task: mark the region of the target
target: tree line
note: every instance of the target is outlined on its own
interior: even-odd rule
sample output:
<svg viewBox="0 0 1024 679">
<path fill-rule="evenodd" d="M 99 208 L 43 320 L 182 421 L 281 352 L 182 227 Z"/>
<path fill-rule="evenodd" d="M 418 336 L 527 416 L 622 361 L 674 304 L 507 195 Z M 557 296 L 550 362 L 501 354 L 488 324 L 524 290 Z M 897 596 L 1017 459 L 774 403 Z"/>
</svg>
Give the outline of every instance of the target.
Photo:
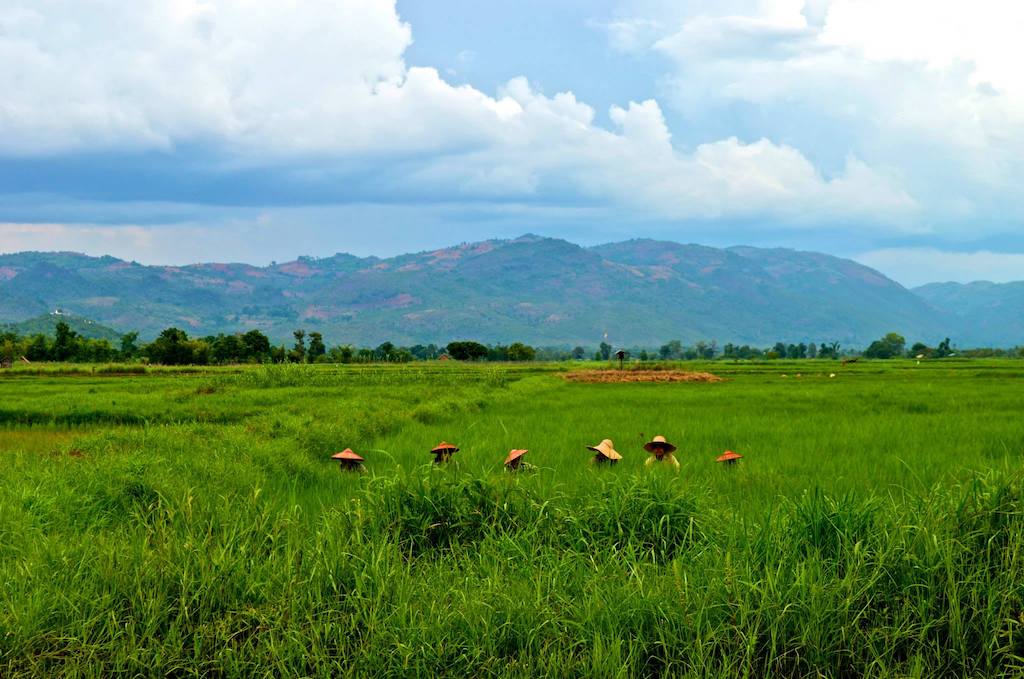
<svg viewBox="0 0 1024 679">
<path fill-rule="evenodd" d="M 40 334 L 24 337 L 10 332 L 0 333 L 0 360 L 13 361 L 23 358 L 31 362 L 109 362 L 142 361 L 165 365 L 214 365 L 256 363 L 357 363 L 389 362 L 402 363 L 420 360 L 435 360 L 445 356 L 456 360 L 497 361 L 568 360 L 570 352 L 553 349 L 540 349 L 521 343 L 487 345 L 470 341 L 457 341 L 444 346 L 434 344 L 406 346 L 385 342 L 375 347 L 358 347 L 348 344 L 328 347 L 321 333 L 295 329 L 291 344 L 275 344 L 260 330 L 252 330 L 242 333 L 190 337 L 184 330 L 174 327 L 165 329 L 150 343 L 140 343 L 138 332 L 126 333 L 116 345 L 108 340 L 86 338 L 62 321 L 57 324 L 54 336 Z"/>
<path fill-rule="evenodd" d="M 23 357 L 32 362 L 88 362 L 93 363 L 143 361 L 166 365 L 216 365 L 250 363 L 401 363 L 448 358 L 461 361 L 558 361 L 590 359 L 609 362 L 616 354 L 615 347 L 602 341 L 593 352 L 582 346 L 572 348 L 536 347 L 519 342 L 508 344 L 485 344 L 464 339 L 441 346 L 435 344 L 402 346 L 387 341 L 375 347 L 357 347 L 350 344 L 328 346 L 321 333 L 295 330 L 290 344 L 274 344 L 262 331 L 192 337 L 177 327 L 166 328 L 153 342 L 140 343 L 138 332 L 127 333 L 115 344 L 107 340 L 85 338 L 62 321 L 57 324 L 53 338 L 40 333 L 25 337 L 9 332 L 0 334 L 0 360 L 13 361 Z M 886 359 L 899 357 L 942 358 L 953 356 L 976 357 L 1024 357 L 1024 347 L 1009 349 L 955 349 L 948 337 L 932 347 L 920 342 L 907 347 L 905 338 L 897 333 L 889 333 L 861 351 L 844 350 L 838 342 L 785 343 L 780 341 L 766 348 L 728 343 L 721 347 L 714 341 L 701 341 L 686 346 L 679 340 L 671 340 L 655 350 L 636 347 L 624 351 L 628 359 L 641 361 L 700 360 L 836 359 L 846 356 Z"/>
</svg>

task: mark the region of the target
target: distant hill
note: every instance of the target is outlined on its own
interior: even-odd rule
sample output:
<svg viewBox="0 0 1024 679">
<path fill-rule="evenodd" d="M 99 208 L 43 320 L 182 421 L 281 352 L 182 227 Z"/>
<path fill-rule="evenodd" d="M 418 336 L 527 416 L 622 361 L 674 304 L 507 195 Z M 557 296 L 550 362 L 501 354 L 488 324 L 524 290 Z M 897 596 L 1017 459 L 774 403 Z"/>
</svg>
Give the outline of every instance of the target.
<svg viewBox="0 0 1024 679">
<path fill-rule="evenodd" d="M 259 328 L 280 342 L 296 328 L 323 332 L 328 341 L 375 345 L 387 339 L 402 344 L 470 338 L 488 342 L 523 341 L 538 344 L 598 344 L 607 331 L 610 344 L 655 345 L 671 339 L 767 344 L 777 341 L 838 341 L 848 346 L 862 346 L 891 330 L 932 343 L 957 331 L 958 316 L 934 306 L 876 271 L 852 261 L 813 252 L 743 247 L 724 249 L 649 240 L 636 240 L 587 248 L 561 240 L 528 235 L 514 240 L 493 240 L 384 259 L 341 254 L 262 267 L 240 264 L 201 264 L 180 267 L 146 266 L 109 257 L 95 258 L 72 253 L 23 253 L 0 256 L 0 318 L 22 320 L 59 308 L 121 330 L 141 330 L 144 340 L 173 324 L 195 335 Z"/>
<path fill-rule="evenodd" d="M 43 334 L 51 337 L 55 335 L 57 323 L 63 321 L 74 331 L 87 339 L 105 339 L 113 343 L 119 342 L 122 334 L 115 330 L 88 319 L 66 314 L 49 313 L 16 323 L 0 323 L 0 332 L 12 332 L 21 336 L 29 336 L 37 334 Z"/>
<path fill-rule="evenodd" d="M 916 288 L 912 291 L 937 309 L 942 310 L 957 317 L 962 345 L 990 344 L 1001 346 L 1024 345 L 1024 281 L 1001 284 L 983 281 L 966 284 L 952 283 L 934 283 Z"/>
</svg>

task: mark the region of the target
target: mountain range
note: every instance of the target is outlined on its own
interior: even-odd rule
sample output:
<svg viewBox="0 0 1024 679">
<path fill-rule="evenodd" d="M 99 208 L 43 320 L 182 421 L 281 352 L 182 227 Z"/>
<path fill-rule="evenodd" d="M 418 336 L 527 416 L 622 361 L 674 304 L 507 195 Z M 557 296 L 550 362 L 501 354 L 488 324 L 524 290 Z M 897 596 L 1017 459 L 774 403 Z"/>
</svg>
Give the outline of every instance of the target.
<svg viewBox="0 0 1024 679">
<path fill-rule="evenodd" d="M 915 288 L 914 292 L 935 308 L 956 317 L 959 341 L 963 346 L 1011 346 L 1024 345 L 1024 281 L 999 284 L 983 281 L 966 284 L 950 283 L 934 283 Z"/>
<path fill-rule="evenodd" d="M 850 260 L 814 252 L 746 247 L 718 248 L 650 240 L 635 240 L 586 248 L 558 239 L 528 235 L 512 240 L 492 240 L 388 258 L 334 255 L 265 266 L 211 263 L 186 266 L 148 266 L 111 257 L 91 257 L 79 254 L 28 252 L 0 256 L 0 320 L 17 323 L 58 309 L 124 331 L 139 330 L 144 340 L 173 325 L 197 335 L 260 329 L 279 342 L 297 328 L 321 332 L 329 342 L 374 345 L 386 340 L 406 344 L 471 339 L 487 342 L 521 341 L 543 345 L 596 345 L 606 336 L 611 344 L 654 346 L 675 338 L 689 343 L 704 339 L 764 346 L 778 341 L 838 341 L 847 346 L 862 346 L 890 331 L 934 344 L 947 335 L 962 345 L 1024 345 L 1024 284 L 932 284 L 910 291 L 877 271 Z"/>
</svg>

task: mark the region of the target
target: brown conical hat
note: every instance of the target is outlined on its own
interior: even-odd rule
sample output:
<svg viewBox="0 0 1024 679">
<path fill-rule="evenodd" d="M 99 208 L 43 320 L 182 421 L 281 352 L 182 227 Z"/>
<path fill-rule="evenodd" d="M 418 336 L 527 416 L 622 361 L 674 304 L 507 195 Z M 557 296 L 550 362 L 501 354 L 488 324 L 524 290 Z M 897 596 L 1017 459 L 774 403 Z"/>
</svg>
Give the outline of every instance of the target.
<svg viewBox="0 0 1024 679">
<path fill-rule="evenodd" d="M 727 450 L 720 456 L 716 460 L 716 462 L 724 462 L 737 460 L 743 457 L 743 456 L 732 451 Z"/>
<path fill-rule="evenodd" d="M 459 451 L 459 448 L 453 444 L 443 441 L 431 450 L 431 454 L 436 454 L 446 452 L 453 453 Z"/>
<path fill-rule="evenodd" d="M 331 456 L 331 459 L 338 460 L 343 460 L 359 462 L 365 461 L 364 458 L 355 453 L 350 449 L 346 449 L 343 451 L 335 454 Z"/>
<path fill-rule="evenodd" d="M 514 449 L 510 451 L 510 452 L 504 462 L 504 465 L 507 465 L 526 454 L 529 451 L 526 449 Z"/>
<path fill-rule="evenodd" d="M 622 456 L 614 449 L 613 442 L 609 439 L 605 439 L 595 446 L 588 446 L 588 449 L 598 453 L 611 460 L 621 460 Z"/>
<path fill-rule="evenodd" d="M 666 441 L 665 437 L 659 435 L 654 437 L 651 441 L 644 445 L 644 449 L 649 452 L 653 453 L 657 450 L 663 451 L 667 453 L 672 453 L 678 450 L 676 446 Z"/>
</svg>

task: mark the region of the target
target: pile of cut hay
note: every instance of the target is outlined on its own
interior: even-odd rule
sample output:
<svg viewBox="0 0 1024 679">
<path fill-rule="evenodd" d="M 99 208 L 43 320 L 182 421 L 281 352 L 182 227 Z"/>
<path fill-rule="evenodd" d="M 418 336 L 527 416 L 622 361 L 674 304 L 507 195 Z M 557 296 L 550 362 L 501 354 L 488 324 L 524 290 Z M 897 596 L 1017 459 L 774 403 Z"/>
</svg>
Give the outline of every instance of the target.
<svg viewBox="0 0 1024 679">
<path fill-rule="evenodd" d="M 723 379 L 710 373 L 702 372 L 691 372 L 679 370 L 582 370 L 565 373 L 563 379 L 575 382 L 594 383 L 624 383 L 647 382 L 689 382 L 706 383 L 723 382 Z"/>
</svg>

